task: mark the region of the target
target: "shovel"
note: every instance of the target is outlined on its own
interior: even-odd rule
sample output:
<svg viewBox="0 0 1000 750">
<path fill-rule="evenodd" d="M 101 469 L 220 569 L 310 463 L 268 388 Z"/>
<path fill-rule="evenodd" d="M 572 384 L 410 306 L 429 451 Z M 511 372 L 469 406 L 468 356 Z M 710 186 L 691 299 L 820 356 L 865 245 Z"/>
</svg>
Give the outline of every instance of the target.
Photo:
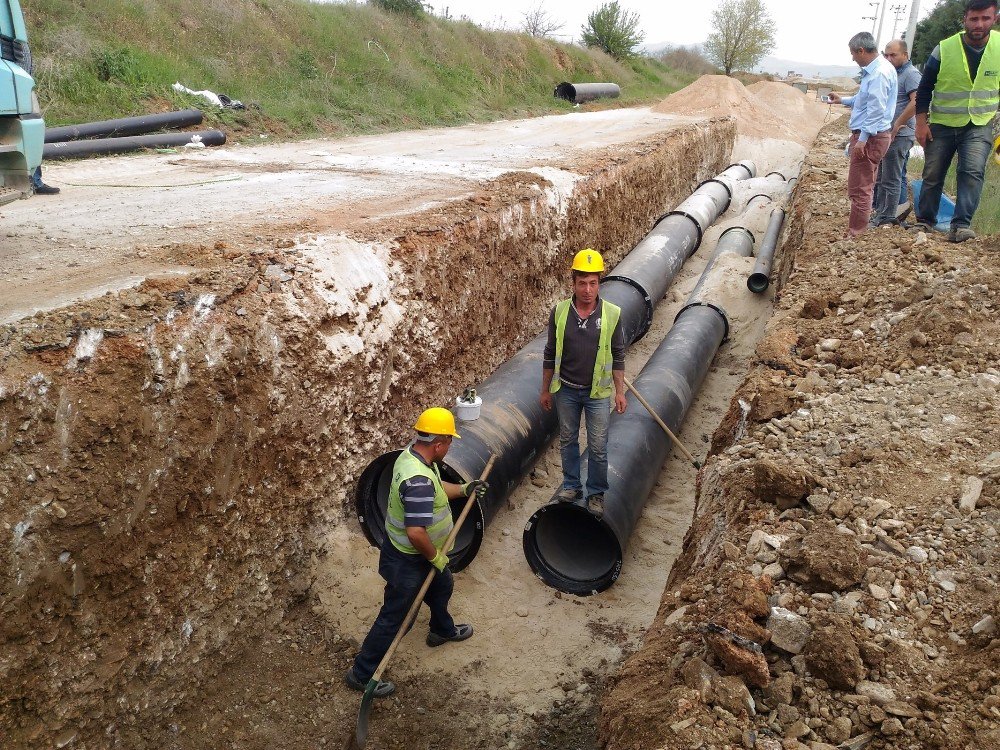
<svg viewBox="0 0 1000 750">
<path fill-rule="evenodd" d="M 396 649 L 414 621 L 428 589 L 437 571 L 433 567 L 426 577 L 389 648 L 367 684 L 361 701 L 355 734 L 349 736 L 344 746 L 345 750 L 361 750 L 366 746 L 369 720 L 375 691 L 382 675 Z M 475 492 L 468 499 L 451 532 L 441 549 L 450 550 L 475 501 Z M 492 453 L 479 479 L 486 480 L 497 457 Z"/>
</svg>

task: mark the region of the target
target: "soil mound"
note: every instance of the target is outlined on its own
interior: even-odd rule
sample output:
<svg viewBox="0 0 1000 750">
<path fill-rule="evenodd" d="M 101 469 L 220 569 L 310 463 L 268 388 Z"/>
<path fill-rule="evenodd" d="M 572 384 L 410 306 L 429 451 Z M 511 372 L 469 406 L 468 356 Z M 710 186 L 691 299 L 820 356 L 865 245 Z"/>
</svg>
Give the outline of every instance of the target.
<svg viewBox="0 0 1000 750">
<path fill-rule="evenodd" d="M 737 134 L 752 137 L 798 140 L 798 136 L 786 124 L 783 118 L 770 111 L 736 79 L 721 75 L 705 75 L 688 86 L 672 94 L 652 109 L 660 113 L 707 117 L 732 116 L 737 119 Z"/>
</svg>

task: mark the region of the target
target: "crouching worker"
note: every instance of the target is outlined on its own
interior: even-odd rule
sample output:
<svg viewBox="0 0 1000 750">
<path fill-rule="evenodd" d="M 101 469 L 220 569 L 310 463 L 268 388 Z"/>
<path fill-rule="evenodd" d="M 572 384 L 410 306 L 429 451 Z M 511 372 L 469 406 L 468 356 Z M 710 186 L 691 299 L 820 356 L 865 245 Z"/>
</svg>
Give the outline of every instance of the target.
<svg viewBox="0 0 1000 750">
<path fill-rule="evenodd" d="M 413 441 L 399 456 L 394 464 L 386 520 L 386 537 L 380 551 L 379 572 L 386 582 L 383 605 L 345 679 L 350 688 L 363 692 L 399 630 L 428 573 L 433 569 L 437 571 L 423 601 L 430 609 L 430 629 L 426 639 L 427 646 L 436 647 L 451 641 L 461 641 L 473 636 L 473 627 L 467 624 L 456 625 L 447 608 L 453 591 L 453 576 L 447 566 L 449 559 L 443 547 L 454 525 L 449 500 L 468 496 L 475 492 L 482 497 L 488 488 L 487 482 L 475 480 L 463 485 L 446 482 L 441 479 L 439 464 L 444 459 L 454 438 L 458 438 L 453 413 L 438 407 L 425 410 L 414 425 L 416 435 Z M 395 685 L 391 681 L 380 681 L 374 693 L 375 697 L 386 697 L 394 691 Z"/>
</svg>

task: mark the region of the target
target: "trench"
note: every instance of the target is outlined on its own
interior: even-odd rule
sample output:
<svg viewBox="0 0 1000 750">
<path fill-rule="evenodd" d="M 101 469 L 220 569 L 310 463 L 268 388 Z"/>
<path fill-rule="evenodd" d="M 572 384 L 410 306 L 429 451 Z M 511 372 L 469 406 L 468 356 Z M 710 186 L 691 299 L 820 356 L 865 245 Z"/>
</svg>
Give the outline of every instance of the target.
<svg viewBox="0 0 1000 750">
<path fill-rule="evenodd" d="M 666 135 L 599 155 L 591 164 L 512 173 L 485 185 L 468 199 L 368 228 L 365 236 L 317 234 L 237 253 L 187 279 L 158 280 L 87 303 L 10 324 L 0 332 L 7 348 L 0 380 L 0 446 L 4 450 L 0 521 L 8 536 L 0 552 L 4 580 L 1 727 L 17 746 L 168 748 L 325 746 L 352 724 L 356 697 L 341 686 L 342 673 L 378 607 L 377 557 L 347 512 L 354 482 L 367 460 L 402 443 L 416 414 L 428 404 L 450 402 L 463 386 L 482 380 L 538 331 L 548 306 L 562 294 L 562 270 L 575 248 L 600 242 L 612 264 L 622 257 L 664 212 L 732 160 L 733 126 L 726 120 L 679 126 Z M 558 451 L 550 447 L 489 528 L 474 565 L 458 576 L 454 613 L 478 628 L 471 648 L 430 649 L 408 638 L 391 671 L 406 693 L 378 706 L 372 720 L 383 747 L 403 747 L 416 720 L 429 728 L 412 747 L 518 747 L 541 741 L 594 746 L 596 700 L 607 677 L 637 645 L 651 618 L 693 511 L 695 476 L 684 460 L 668 459 L 626 553 L 622 577 L 605 595 L 585 600 L 559 594 L 532 577 L 521 552 L 520 529 L 557 486 Z M 740 333 L 722 348 L 679 434 L 701 456 L 771 311 L 771 295 L 747 295 L 728 312 Z M 771 206 L 740 193 L 681 273 L 654 316 L 651 332 L 628 352 L 627 375 L 634 377 L 668 329 L 723 229 L 743 223 L 762 236 Z M 787 154 L 757 162 L 760 174 L 796 166 Z M 763 179 L 746 189 L 773 190 Z"/>
</svg>

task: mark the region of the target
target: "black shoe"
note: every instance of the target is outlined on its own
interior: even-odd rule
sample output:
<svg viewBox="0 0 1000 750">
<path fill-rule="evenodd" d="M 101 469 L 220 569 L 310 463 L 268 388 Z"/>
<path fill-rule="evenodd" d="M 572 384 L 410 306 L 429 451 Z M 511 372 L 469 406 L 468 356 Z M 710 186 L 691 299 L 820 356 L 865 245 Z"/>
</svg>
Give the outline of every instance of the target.
<svg viewBox="0 0 1000 750">
<path fill-rule="evenodd" d="M 42 183 L 35 187 L 34 192 L 37 195 L 54 195 L 60 193 L 60 188 L 43 183 Z"/>
<path fill-rule="evenodd" d="M 587 509 L 599 519 L 603 516 L 604 508 L 604 494 L 595 494 L 587 497 Z"/>
<path fill-rule="evenodd" d="M 469 638 L 473 635 L 473 627 L 468 624 L 456 625 L 456 633 L 450 637 L 446 637 L 438 635 L 432 632 L 429 632 L 426 639 L 426 644 L 430 647 L 436 647 L 449 642 L 454 642 L 463 641 Z"/>
<path fill-rule="evenodd" d="M 367 682 L 363 682 L 358 679 L 354 673 L 352 666 L 345 675 L 345 683 L 351 688 L 359 692 L 364 692 L 367 686 Z M 395 683 L 387 681 L 379 681 L 376 688 L 373 693 L 374 697 L 382 698 L 392 694 L 395 690 Z"/>
</svg>

